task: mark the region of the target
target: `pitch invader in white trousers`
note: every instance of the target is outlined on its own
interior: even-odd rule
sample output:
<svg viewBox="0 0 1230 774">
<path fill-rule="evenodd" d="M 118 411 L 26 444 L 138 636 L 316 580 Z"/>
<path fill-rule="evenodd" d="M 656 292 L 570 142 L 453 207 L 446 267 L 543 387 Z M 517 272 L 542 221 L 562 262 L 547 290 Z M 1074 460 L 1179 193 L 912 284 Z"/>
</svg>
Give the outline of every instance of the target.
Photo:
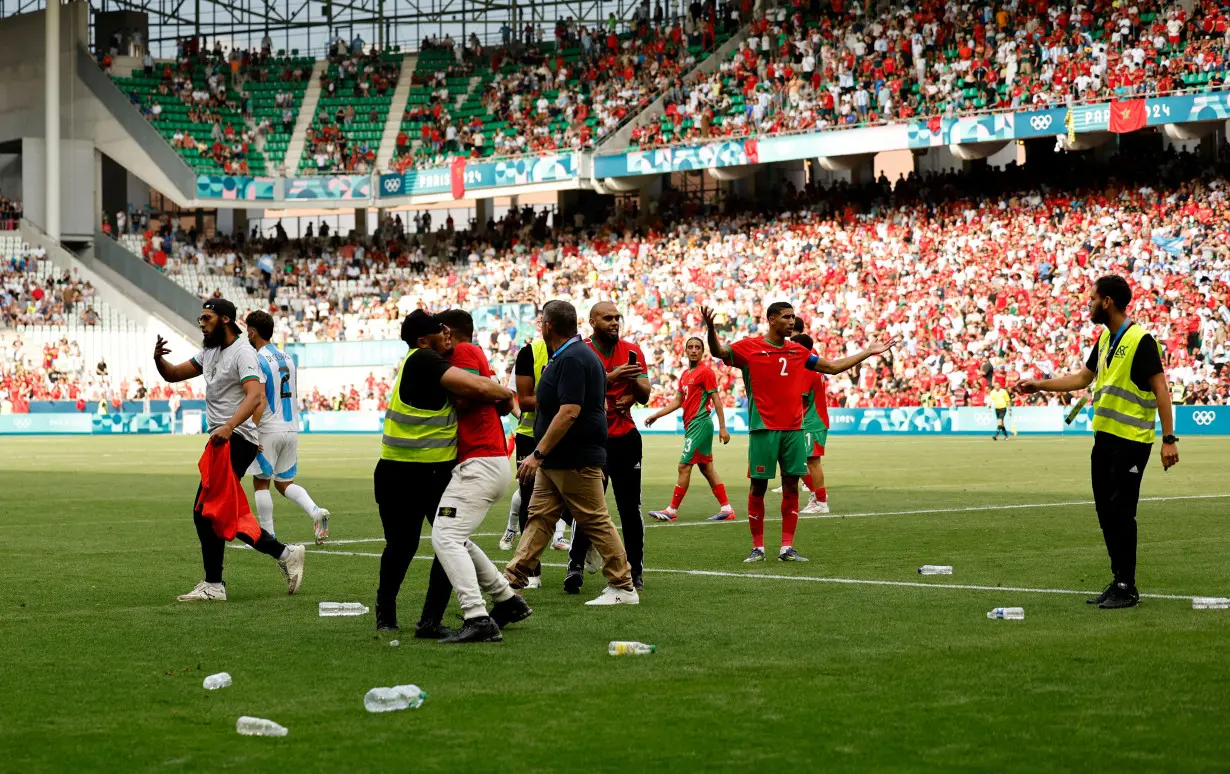
<svg viewBox="0 0 1230 774">
<path fill-rule="evenodd" d="M 265 531 L 274 534 L 273 505 L 270 483 L 286 498 L 300 507 L 312 520 L 316 543 L 323 543 L 328 535 L 330 512 L 316 504 L 305 488 L 293 482 L 297 472 L 298 410 L 296 368 L 293 361 L 271 343 L 274 326 L 273 318 L 266 311 L 255 311 L 246 316 L 248 340 L 258 354 L 258 362 L 265 377 L 264 390 L 264 405 L 259 419 L 260 452 L 247 473 L 252 475 L 258 522 Z"/>
</svg>

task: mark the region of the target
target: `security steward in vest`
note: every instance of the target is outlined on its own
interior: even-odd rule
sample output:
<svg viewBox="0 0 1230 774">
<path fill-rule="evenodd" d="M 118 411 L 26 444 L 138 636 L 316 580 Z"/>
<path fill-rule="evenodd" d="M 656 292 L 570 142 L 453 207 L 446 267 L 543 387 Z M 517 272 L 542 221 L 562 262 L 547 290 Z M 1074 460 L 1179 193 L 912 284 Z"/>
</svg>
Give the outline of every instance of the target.
<svg viewBox="0 0 1230 774">
<path fill-rule="evenodd" d="M 1155 420 L 1160 416 L 1162 431 L 1161 461 L 1165 471 L 1179 462 L 1170 391 L 1163 367 L 1160 346 L 1150 334 L 1127 318 L 1127 309 L 1132 296 L 1128 283 L 1120 276 L 1105 276 L 1096 281 L 1090 300 L 1091 321 L 1105 327 L 1081 372 L 1048 379 L 1020 381 L 1014 389 L 1021 395 L 1043 391 L 1073 392 L 1093 385 L 1093 418 L 1094 444 L 1091 457 L 1092 485 L 1098 517 L 1111 563 L 1113 579 L 1103 593 L 1086 601 L 1107 610 L 1137 606 L 1140 596 L 1136 587 L 1137 535 L 1136 515 L 1142 478 L 1155 438 Z"/>
<path fill-rule="evenodd" d="M 478 402 L 498 403 L 512 398 L 514 393 L 496 382 L 450 365 L 445 358 L 453 346 L 447 328 L 424 310 L 416 310 L 404 319 L 400 335 L 410 348 L 398 372 L 384 420 L 381 456 L 374 473 L 374 489 L 386 542 L 381 558 L 376 607 L 377 630 L 397 631 L 396 597 L 420 542 L 423 520 L 432 523 L 437 516 L 448 517 L 449 513 L 437 513 L 439 501 L 448 484 L 457 458 L 457 420 L 449 393 Z M 453 588 L 438 560 L 432 563 L 427 595 L 415 636 L 422 639 L 441 639 L 454 633 L 441 622 Z"/>
<path fill-rule="evenodd" d="M 516 461 L 518 466 L 531 454 L 536 446 L 534 435 L 534 424 L 536 416 L 536 389 L 551 354 L 545 339 L 539 338 L 520 348 L 514 366 L 514 373 L 518 403 L 521 413 L 519 423 L 515 431 L 515 441 Z M 521 504 L 518 515 L 520 532 L 524 534 L 534 483 L 532 479 L 520 483 Z"/>
</svg>

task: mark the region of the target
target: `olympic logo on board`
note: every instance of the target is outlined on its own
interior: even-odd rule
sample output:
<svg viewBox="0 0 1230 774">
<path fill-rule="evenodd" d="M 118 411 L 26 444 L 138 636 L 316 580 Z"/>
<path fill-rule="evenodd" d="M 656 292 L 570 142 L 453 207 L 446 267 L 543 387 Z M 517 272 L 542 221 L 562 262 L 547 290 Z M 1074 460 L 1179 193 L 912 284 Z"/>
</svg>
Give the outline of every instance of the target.
<svg viewBox="0 0 1230 774">
<path fill-rule="evenodd" d="M 1047 114 L 1031 116 L 1029 120 L 1031 127 L 1036 131 L 1043 131 L 1051 126 L 1053 120 L 1051 115 Z"/>
<path fill-rule="evenodd" d="M 1216 419 L 1216 412 L 1211 410 L 1206 411 L 1195 411 L 1192 415 L 1192 420 L 1199 426 L 1207 426 L 1212 424 Z"/>
<path fill-rule="evenodd" d="M 402 178 L 390 176 L 385 178 L 383 182 L 383 186 L 386 192 L 392 194 L 400 191 L 402 183 Z"/>
</svg>

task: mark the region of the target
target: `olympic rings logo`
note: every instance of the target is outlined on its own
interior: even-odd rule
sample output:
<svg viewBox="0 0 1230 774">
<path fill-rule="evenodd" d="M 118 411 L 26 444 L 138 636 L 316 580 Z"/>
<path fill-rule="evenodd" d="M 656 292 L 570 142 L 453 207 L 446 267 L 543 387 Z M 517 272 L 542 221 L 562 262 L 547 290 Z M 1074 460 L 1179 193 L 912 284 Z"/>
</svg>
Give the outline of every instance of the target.
<svg viewBox="0 0 1230 774">
<path fill-rule="evenodd" d="M 1216 419 L 1216 412 L 1210 410 L 1208 411 L 1196 411 L 1192 413 L 1192 420 L 1199 426 L 1207 426 L 1212 424 Z"/>
<path fill-rule="evenodd" d="M 1033 129 L 1037 131 L 1043 131 L 1051 126 L 1053 119 L 1049 114 L 1031 116 L 1029 121 Z"/>
<path fill-rule="evenodd" d="M 383 185 L 387 193 L 394 193 L 400 190 L 402 181 L 401 178 L 391 177 L 385 179 Z"/>
</svg>

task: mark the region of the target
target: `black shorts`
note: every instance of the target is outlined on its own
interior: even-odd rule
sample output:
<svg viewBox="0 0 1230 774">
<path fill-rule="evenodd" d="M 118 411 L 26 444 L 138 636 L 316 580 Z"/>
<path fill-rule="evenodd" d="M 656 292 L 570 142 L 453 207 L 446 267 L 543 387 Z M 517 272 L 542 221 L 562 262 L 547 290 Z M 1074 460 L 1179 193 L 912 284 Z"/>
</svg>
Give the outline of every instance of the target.
<svg viewBox="0 0 1230 774">
<path fill-rule="evenodd" d="M 996 411 L 996 415 L 997 419 L 1002 420 L 1006 417 L 1007 412 L 1007 408 L 998 408 L 994 411 Z"/>
<path fill-rule="evenodd" d="M 516 461 L 518 466 L 528 457 L 532 454 L 537 445 L 537 441 L 533 436 L 518 434 L 514 434 L 515 441 Z"/>
</svg>

